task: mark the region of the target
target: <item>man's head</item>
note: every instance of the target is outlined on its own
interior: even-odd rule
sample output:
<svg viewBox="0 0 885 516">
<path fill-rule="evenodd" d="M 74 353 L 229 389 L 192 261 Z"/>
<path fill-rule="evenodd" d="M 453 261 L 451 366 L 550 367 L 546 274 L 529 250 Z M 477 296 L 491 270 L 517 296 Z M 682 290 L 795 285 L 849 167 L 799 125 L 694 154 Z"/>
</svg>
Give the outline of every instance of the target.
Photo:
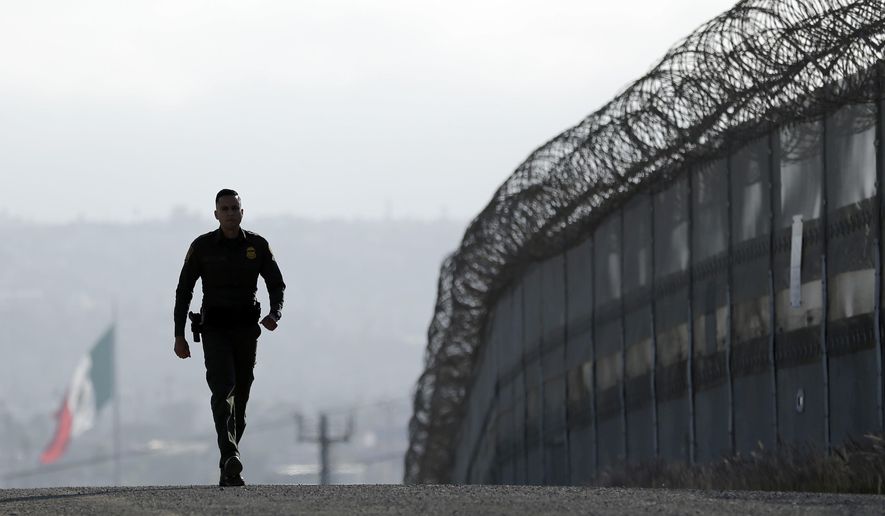
<svg viewBox="0 0 885 516">
<path fill-rule="evenodd" d="M 241 200 L 238 193 L 231 189 L 222 189 L 217 193 L 216 198 L 214 215 L 219 222 L 222 230 L 226 230 L 230 231 L 239 229 L 242 220 L 243 212 L 241 205 Z"/>
</svg>

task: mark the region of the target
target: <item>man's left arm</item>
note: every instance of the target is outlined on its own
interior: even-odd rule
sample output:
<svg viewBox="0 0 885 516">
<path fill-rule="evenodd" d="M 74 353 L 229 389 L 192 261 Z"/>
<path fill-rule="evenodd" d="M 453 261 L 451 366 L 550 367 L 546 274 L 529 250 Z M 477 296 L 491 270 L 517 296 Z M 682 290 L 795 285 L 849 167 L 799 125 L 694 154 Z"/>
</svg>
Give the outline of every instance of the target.
<svg viewBox="0 0 885 516">
<path fill-rule="evenodd" d="M 269 245 L 265 242 L 266 249 L 260 273 L 265 282 L 268 292 L 270 304 L 269 314 L 262 319 L 261 324 L 268 330 L 273 331 L 276 327 L 281 315 L 284 299 L 285 284 L 281 272 Z"/>
</svg>

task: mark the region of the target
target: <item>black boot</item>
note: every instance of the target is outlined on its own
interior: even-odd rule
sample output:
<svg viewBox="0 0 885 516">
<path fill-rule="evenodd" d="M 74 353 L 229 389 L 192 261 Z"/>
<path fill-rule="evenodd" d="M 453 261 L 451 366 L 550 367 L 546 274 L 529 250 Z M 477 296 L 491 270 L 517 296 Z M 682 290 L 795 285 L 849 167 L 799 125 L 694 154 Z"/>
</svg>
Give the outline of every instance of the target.
<svg viewBox="0 0 885 516">
<path fill-rule="evenodd" d="M 221 473 L 219 482 L 219 486 L 244 486 L 245 483 L 241 475 L 243 469 L 243 465 L 238 456 L 234 455 L 226 459 L 221 469 Z"/>
</svg>

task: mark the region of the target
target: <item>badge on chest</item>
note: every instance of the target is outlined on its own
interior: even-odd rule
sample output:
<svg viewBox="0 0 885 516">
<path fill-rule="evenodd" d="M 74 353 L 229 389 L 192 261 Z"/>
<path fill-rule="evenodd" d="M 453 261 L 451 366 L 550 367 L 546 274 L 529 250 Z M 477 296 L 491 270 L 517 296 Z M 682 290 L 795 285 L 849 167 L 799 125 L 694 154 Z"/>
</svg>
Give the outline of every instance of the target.
<svg viewBox="0 0 885 516">
<path fill-rule="evenodd" d="M 256 259 L 257 255 L 257 253 L 254 247 L 250 246 L 246 248 L 246 258 L 250 260 L 252 260 Z"/>
</svg>

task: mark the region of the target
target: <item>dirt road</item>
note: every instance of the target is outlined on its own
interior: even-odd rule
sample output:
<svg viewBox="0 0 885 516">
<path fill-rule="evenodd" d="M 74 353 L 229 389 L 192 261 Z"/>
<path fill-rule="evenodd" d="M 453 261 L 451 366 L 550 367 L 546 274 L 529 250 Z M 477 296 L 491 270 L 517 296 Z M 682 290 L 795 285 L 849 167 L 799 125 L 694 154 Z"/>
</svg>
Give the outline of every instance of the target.
<svg viewBox="0 0 885 516">
<path fill-rule="evenodd" d="M 772 514 L 885 514 L 885 496 L 811 494 L 801 493 L 723 492 L 596 488 L 508 486 L 294 486 L 266 485 L 241 488 L 224 488 L 201 486 L 15 489 L 0 490 L 0 514 L 16 515 L 35 514 L 318 514 L 395 514 L 424 516 L 463 514 L 528 514 L 535 516 L 550 514 L 650 514 L 745 515 L 762 516 Z"/>
</svg>

